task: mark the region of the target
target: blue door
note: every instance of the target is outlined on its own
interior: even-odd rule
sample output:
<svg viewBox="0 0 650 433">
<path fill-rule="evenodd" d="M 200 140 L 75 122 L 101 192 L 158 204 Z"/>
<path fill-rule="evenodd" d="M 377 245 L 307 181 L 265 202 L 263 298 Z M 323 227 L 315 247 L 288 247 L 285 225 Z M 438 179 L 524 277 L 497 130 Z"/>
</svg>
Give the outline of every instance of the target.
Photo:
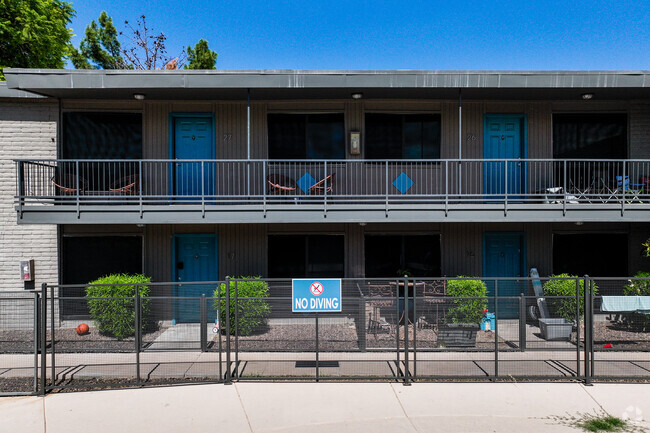
<svg viewBox="0 0 650 433">
<path fill-rule="evenodd" d="M 215 185 L 214 164 L 198 160 L 209 160 L 214 158 L 215 149 L 212 117 L 200 116 L 186 117 L 173 116 L 173 146 L 172 150 L 174 161 L 174 176 L 173 186 L 175 195 L 182 199 L 186 197 L 199 197 L 203 194 L 208 197 L 214 195 Z"/>
<path fill-rule="evenodd" d="M 201 234 L 192 234 L 190 235 L 174 235 L 174 281 L 179 282 L 208 281 L 218 281 L 217 242 L 217 235 Z M 180 285 L 175 287 L 175 296 L 181 298 L 174 301 L 174 319 L 178 322 L 200 322 L 200 302 L 195 299 L 183 299 L 183 297 L 199 297 L 204 294 L 208 297 L 212 297 L 215 287 L 214 285 Z M 214 315 L 212 305 L 208 303 L 208 321 L 212 321 Z"/>
<path fill-rule="evenodd" d="M 512 115 L 486 115 L 484 125 L 484 148 L 483 155 L 484 159 L 524 159 L 524 116 L 517 114 Z M 484 163 L 483 178 L 483 189 L 486 199 L 492 201 L 497 200 L 501 201 L 507 193 L 509 199 L 520 199 L 523 188 L 525 166 L 524 168 L 521 161 L 488 161 Z"/>
<path fill-rule="evenodd" d="M 523 277 L 525 273 L 524 252 L 524 235 L 520 233 L 486 233 L 484 237 L 483 260 L 483 277 Z M 521 281 L 513 280 L 511 281 L 487 281 L 488 291 L 488 296 L 495 296 L 495 291 L 498 298 L 505 297 L 519 297 L 526 285 Z M 514 299 L 498 300 L 499 318 L 504 319 L 518 318 L 518 300 Z M 494 313 L 494 304 L 490 301 L 489 310 Z"/>
</svg>

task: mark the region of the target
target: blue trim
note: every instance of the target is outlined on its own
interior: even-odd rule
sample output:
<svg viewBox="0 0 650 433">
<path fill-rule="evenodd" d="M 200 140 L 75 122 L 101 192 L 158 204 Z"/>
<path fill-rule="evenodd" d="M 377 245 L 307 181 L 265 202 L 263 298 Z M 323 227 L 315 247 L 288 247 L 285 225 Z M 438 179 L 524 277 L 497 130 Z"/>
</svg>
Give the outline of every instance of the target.
<svg viewBox="0 0 650 433">
<path fill-rule="evenodd" d="M 199 238 L 215 238 L 215 266 L 217 267 L 217 271 L 220 273 L 218 249 L 219 251 L 218 240 L 218 235 L 213 233 L 191 233 L 189 234 L 172 234 L 172 282 L 177 283 L 177 274 L 176 259 L 177 239 L 180 238 L 190 238 L 194 237 Z M 172 301 L 173 302 L 172 321 L 173 326 L 177 323 L 178 313 L 178 307 L 177 303 Z M 179 296 L 178 291 L 178 286 L 174 284 L 172 290 L 172 297 L 176 297 Z M 219 279 L 219 273 L 216 278 Z"/>
<path fill-rule="evenodd" d="M 527 140 L 528 134 L 528 127 L 527 114 L 523 113 L 485 113 L 483 121 L 483 158 L 485 158 L 487 145 L 486 134 L 487 136 L 487 125 L 489 117 L 508 117 L 519 120 L 521 124 L 521 136 L 520 140 L 521 146 L 521 159 L 528 159 L 528 144 Z M 525 163 L 521 174 L 522 178 L 522 182 L 521 186 L 522 190 L 520 195 L 526 199 L 528 186 L 527 177 L 527 166 Z M 483 185 L 483 191 L 485 191 L 485 185 Z"/>
<path fill-rule="evenodd" d="M 179 113 L 173 112 L 169 114 L 169 135 L 168 139 L 169 143 L 168 150 L 168 160 L 175 160 L 175 133 L 174 126 L 176 118 L 188 118 L 192 117 L 197 118 L 203 118 L 210 119 L 212 127 L 212 136 L 211 159 L 216 159 L 216 115 L 214 112 L 184 113 Z M 170 163 L 169 170 L 169 182 L 168 187 L 169 195 L 174 194 L 174 165 Z"/>
</svg>

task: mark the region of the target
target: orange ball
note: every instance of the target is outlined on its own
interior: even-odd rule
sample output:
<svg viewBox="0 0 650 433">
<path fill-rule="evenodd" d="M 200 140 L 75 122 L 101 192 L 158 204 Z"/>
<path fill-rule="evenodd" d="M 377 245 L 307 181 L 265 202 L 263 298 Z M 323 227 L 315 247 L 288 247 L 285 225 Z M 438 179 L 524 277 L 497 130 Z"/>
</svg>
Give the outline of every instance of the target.
<svg viewBox="0 0 650 433">
<path fill-rule="evenodd" d="M 87 324 L 83 323 L 76 327 L 76 331 L 78 335 L 83 335 L 88 333 L 89 331 L 89 327 Z"/>
</svg>

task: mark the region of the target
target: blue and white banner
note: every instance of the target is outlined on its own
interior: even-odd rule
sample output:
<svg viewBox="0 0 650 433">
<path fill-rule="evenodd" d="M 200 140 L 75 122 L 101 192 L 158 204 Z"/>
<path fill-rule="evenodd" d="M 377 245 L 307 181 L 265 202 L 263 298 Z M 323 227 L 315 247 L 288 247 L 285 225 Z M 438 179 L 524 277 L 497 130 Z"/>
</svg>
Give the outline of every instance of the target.
<svg viewBox="0 0 650 433">
<path fill-rule="evenodd" d="M 342 300 L 341 279 L 292 279 L 292 312 L 342 312 Z"/>
</svg>

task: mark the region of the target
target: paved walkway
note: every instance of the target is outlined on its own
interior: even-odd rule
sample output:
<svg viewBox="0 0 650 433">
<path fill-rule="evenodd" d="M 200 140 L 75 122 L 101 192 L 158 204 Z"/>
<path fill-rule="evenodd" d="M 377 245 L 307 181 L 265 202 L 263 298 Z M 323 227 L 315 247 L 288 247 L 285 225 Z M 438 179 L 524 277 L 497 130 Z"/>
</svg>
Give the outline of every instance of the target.
<svg viewBox="0 0 650 433">
<path fill-rule="evenodd" d="M 562 383 L 540 384 L 520 383 L 510 384 L 466 383 L 419 384 L 407 387 L 400 384 L 330 383 L 238 383 L 233 385 L 198 385 L 140 389 L 51 394 L 45 397 L 26 397 L 0 398 L 0 432 L 43 433 L 73 433 L 129 431 L 181 432 L 276 433 L 332 432 L 341 433 L 367 431 L 375 433 L 392 432 L 565 432 L 578 431 L 568 423 L 554 418 L 575 416 L 583 413 L 608 413 L 615 416 L 636 418 L 635 423 L 644 428 L 650 428 L 650 423 L 644 420 L 650 417 L 650 384 L 597 384 L 591 387 Z"/>
</svg>

